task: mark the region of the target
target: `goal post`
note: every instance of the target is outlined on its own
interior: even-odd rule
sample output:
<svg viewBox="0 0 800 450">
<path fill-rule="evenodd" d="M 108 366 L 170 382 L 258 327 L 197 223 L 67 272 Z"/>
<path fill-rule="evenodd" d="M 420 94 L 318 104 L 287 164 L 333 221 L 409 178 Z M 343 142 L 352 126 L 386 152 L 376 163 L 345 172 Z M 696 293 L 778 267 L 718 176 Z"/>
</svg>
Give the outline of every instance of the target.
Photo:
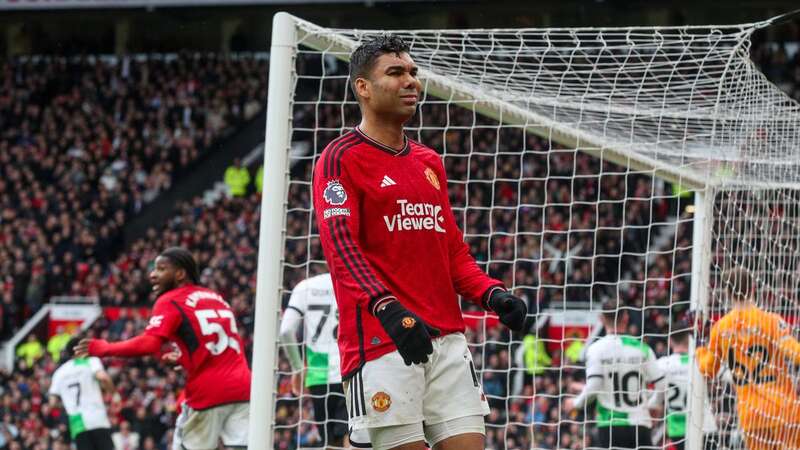
<svg viewBox="0 0 800 450">
<path fill-rule="evenodd" d="M 716 301 L 718 272 L 737 261 L 762 272 L 780 268 L 782 275 L 762 279 L 768 290 L 786 295 L 789 271 L 800 268 L 800 246 L 793 240 L 800 214 L 785 206 L 800 187 L 800 107 L 765 79 L 749 59 L 750 35 L 773 21 L 727 26 L 441 30 L 391 30 L 409 42 L 425 92 L 418 113 L 407 127 L 409 134 L 442 153 L 448 173 L 454 212 L 480 266 L 534 303 L 548 304 L 550 309 L 567 314 L 576 304 L 595 313 L 603 296 L 620 295 L 641 311 L 635 324 L 642 341 L 660 343 L 657 352 L 668 352 L 673 321 L 691 310 L 695 316 L 712 319 L 725 302 Z M 326 425 L 307 416 L 312 395 L 289 396 L 283 384 L 291 373 L 282 360 L 277 325 L 284 299 L 297 282 L 324 265 L 310 203 L 312 166 L 327 142 L 355 124 L 359 113 L 347 83 L 347 59 L 359 41 L 382 30 L 326 29 L 285 13 L 277 13 L 273 23 L 257 279 L 249 448 L 259 450 L 277 448 L 274 439 L 314 439 L 314 430 Z M 520 404 L 541 402 L 560 411 L 584 363 L 567 355 L 569 345 L 591 334 L 567 328 L 530 330 L 560 363 L 542 368 L 531 382 L 516 359 L 526 348 L 520 337 L 503 336 L 481 312 L 466 307 L 467 335 L 491 404 L 498 412 L 487 427 L 488 438 L 504 446 L 505 439 L 534 448 L 536 442 L 552 438 L 544 431 L 554 425 L 591 440 L 592 414 L 530 420 L 519 417 Z M 687 448 L 701 448 L 707 381 L 694 369 L 688 382 Z M 741 245 L 773 253 L 772 257 L 742 259 Z M 725 196 L 726 192 L 770 192 L 761 208 L 752 208 L 761 196 Z M 764 245 L 775 222 L 785 229 L 779 244 Z M 755 224 L 750 228 L 725 223 L 724 215 Z M 651 321 L 666 320 L 666 330 L 653 328 Z M 304 142 L 308 152 L 292 149 L 295 142 Z M 536 383 L 537 375 L 550 381 L 543 387 Z M 770 218 L 778 208 L 784 216 Z"/>
</svg>

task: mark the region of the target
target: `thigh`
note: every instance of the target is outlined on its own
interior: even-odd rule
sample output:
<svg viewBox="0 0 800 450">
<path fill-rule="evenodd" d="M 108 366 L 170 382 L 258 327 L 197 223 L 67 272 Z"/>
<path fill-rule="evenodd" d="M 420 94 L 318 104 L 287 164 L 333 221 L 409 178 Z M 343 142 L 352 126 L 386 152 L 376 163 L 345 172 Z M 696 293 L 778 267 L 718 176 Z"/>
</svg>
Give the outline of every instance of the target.
<svg viewBox="0 0 800 450">
<path fill-rule="evenodd" d="M 435 424 L 462 417 L 471 416 L 483 416 L 489 414 L 489 406 L 483 393 L 465 337 L 460 333 L 456 333 L 434 340 L 434 351 L 429 364 L 426 368 L 425 392 L 423 402 L 423 412 L 426 424 Z"/>
<path fill-rule="evenodd" d="M 422 400 L 425 389 L 425 371 L 422 365 L 406 366 L 398 352 L 394 351 L 379 358 L 368 362 L 346 382 L 346 403 L 352 429 L 357 430 L 419 423 L 423 423 Z"/>
<path fill-rule="evenodd" d="M 77 450 L 94 450 L 92 439 L 89 429 L 80 433 L 75 436 L 74 441 Z"/>
<path fill-rule="evenodd" d="M 424 426 L 425 437 L 428 444 L 436 450 L 480 450 L 485 448 L 485 426 L 483 416 L 477 415 L 473 415 L 450 420 L 435 424 Z"/>
<path fill-rule="evenodd" d="M 606 441 L 603 443 L 602 448 L 627 449 L 637 449 L 641 446 L 651 446 L 649 442 L 645 444 L 641 440 L 638 431 L 638 427 L 628 426 L 613 426 L 609 427 L 603 427 L 607 433 Z"/>
<path fill-rule="evenodd" d="M 114 450 L 114 446 L 112 438 L 111 429 L 109 428 L 104 428 L 100 429 L 95 429 L 90 431 L 93 448 L 95 450 Z"/>
<path fill-rule="evenodd" d="M 421 422 L 416 423 L 373 428 L 368 429 L 369 436 L 373 449 L 378 450 L 423 450 L 427 448 L 424 441 L 424 430 Z"/>
<path fill-rule="evenodd" d="M 194 410 L 189 406 L 184 404 L 181 414 L 176 422 L 175 439 L 179 439 L 179 445 L 186 450 L 205 450 L 216 449 L 218 446 L 222 422 L 219 413 L 220 406 L 200 411 Z"/>
<path fill-rule="evenodd" d="M 249 421 L 249 414 L 250 412 L 249 403 L 236 403 L 223 406 L 223 410 L 219 412 L 223 413 L 220 437 L 225 447 L 245 447 L 248 443 Z"/>
<path fill-rule="evenodd" d="M 607 449 L 611 447 L 611 436 L 610 427 L 597 427 L 598 447 L 600 448 Z"/>
</svg>

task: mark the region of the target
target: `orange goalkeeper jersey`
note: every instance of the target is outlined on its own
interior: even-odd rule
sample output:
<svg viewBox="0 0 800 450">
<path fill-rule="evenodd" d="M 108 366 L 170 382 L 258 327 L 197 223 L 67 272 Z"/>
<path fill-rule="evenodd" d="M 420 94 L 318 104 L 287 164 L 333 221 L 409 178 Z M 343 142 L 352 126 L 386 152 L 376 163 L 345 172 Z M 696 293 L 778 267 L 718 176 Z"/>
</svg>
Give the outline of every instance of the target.
<svg viewBox="0 0 800 450">
<path fill-rule="evenodd" d="M 778 427 L 790 422 L 800 423 L 800 404 L 790 372 L 790 363 L 800 364 L 800 344 L 790 333 L 788 325 L 776 314 L 766 312 L 754 306 L 736 307 L 713 325 L 708 347 L 697 348 L 696 356 L 700 370 L 707 378 L 715 377 L 722 363 L 728 366 L 736 385 L 737 405 L 741 426 L 746 430 Z"/>
</svg>

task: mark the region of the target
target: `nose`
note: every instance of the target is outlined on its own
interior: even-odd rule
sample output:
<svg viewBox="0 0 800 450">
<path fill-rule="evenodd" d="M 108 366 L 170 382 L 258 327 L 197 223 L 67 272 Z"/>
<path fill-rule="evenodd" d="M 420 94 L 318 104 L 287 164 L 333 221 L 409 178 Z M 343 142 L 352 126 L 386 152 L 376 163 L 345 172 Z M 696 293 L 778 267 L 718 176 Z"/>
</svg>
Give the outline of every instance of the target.
<svg viewBox="0 0 800 450">
<path fill-rule="evenodd" d="M 421 90 L 421 84 L 417 78 L 413 76 L 409 73 L 406 73 L 405 80 L 405 84 L 404 88 L 409 89 L 413 89 L 417 91 Z"/>
</svg>

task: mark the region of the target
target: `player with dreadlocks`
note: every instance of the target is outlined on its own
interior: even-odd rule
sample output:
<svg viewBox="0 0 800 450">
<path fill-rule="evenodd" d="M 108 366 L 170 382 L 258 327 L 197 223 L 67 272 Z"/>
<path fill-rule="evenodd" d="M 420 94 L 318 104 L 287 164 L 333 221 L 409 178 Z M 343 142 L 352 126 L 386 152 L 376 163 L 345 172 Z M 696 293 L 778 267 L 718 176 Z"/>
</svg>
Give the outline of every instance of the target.
<svg viewBox="0 0 800 450">
<path fill-rule="evenodd" d="M 199 268 L 191 253 L 183 248 L 173 247 L 165 250 L 155 259 L 155 266 L 150 275 L 150 281 L 157 296 L 148 325 L 142 334 L 124 341 L 111 343 L 101 339 L 84 339 L 74 349 L 78 356 L 113 356 L 132 357 L 158 354 L 164 344 L 172 342 L 180 349 L 178 361 L 186 373 L 185 401 L 177 421 L 174 439 L 187 449 L 217 448 L 219 440 L 227 447 L 241 447 L 247 444 L 251 373 L 244 356 L 244 345 L 238 332 L 234 313 L 221 295 L 209 289 L 199 286 Z"/>
</svg>

